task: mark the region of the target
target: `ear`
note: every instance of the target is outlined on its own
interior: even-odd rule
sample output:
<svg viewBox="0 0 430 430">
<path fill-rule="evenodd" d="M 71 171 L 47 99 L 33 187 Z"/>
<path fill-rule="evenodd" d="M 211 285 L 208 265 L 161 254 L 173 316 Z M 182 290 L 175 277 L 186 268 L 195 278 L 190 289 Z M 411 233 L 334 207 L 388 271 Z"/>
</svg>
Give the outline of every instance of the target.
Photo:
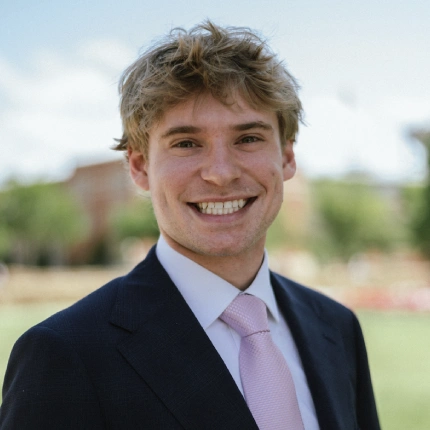
<svg viewBox="0 0 430 430">
<path fill-rule="evenodd" d="M 137 151 L 130 148 L 128 151 L 128 155 L 129 167 L 130 175 L 134 183 L 140 188 L 146 191 L 150 190 L 149 189 L 149 183 L 147 169 L 147 162 L 146 158 L 142 152 Z"/>
<path fill-rule="evenodd" d="M 283 165 L 283 177 L 284 181 L 291 179 L 294 175 L 296 171 L 296 164 L 294 150 L 293 145 L 294 141 L 288 139 L 287 141 L 282 149 Z"/>
</svg>

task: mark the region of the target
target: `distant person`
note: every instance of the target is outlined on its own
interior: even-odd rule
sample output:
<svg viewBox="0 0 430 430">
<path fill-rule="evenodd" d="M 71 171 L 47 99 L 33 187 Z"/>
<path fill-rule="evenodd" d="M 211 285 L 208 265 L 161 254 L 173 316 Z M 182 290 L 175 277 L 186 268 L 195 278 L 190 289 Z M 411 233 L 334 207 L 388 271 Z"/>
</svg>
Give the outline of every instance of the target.
<svg viewBox="0 0 430 430">
<path fill-rule="evenodd" d="M 223 430 L 280 429 L 373 430 L 379 427 L 363 337 L 357 319 L 350 310 L 320 294 L 270 271 L 265 246 L 266 232 L 280 210 L 283 197 L 283 182 L 292 178 L 296 169 L 293 145 L 302 113 L 296 82 L 262 39 L 246 28 L 221 28 L 207 21 L 187 32 L 177 28 L 147 51 L 125 71 L 120 84 L 124 135 L 115 149 L 127 152 L 131 178 L 141 189 L 150 191 L 161 237 L 144 261 L 127 275 L 114 280 L 82 300 L 29 330 L 14 345 L 5 378 L 0 419 L 1 430 L 24 429 L 212 429 Z"/>
</svg>

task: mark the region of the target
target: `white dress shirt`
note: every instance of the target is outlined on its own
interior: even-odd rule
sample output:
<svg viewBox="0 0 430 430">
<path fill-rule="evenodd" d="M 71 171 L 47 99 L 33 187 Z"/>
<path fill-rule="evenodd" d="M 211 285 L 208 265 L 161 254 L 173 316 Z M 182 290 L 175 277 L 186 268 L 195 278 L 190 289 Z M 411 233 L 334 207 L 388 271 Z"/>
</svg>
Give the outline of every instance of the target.
<svg viewBox="0 0 430 430">
<path fill-rule="evenodd" d="M 161 235 L 157 244 L 156 253 L 160 262 L 182 295 L 218 352 L 243 395 L 239 369 L 239 359 L 240 335 L 218 318 L 240 291 L 236 287 L 171 248 Z M 246 292 L 255 296 L 264 301 L 268 309 L 268 315 L 269 327 L 274 341 L 285 357 L 293 378 L 305 430 L 315 430 L 319 429 L 314 405 L 300 358 L 289 328 L 278 307 L 270 281 L 267 252 L 265 252 L 263 262 L 252 284 L 247 288 Z"/>
</svg>

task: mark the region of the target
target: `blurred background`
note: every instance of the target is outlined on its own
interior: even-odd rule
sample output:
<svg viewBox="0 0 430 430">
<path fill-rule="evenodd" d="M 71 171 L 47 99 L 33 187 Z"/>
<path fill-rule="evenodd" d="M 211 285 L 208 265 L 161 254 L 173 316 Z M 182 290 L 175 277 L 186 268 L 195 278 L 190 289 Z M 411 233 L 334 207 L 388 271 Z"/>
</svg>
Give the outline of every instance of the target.
<svg viewBox="0 0 430 430">
<path fill-rule="evenodd" d="M 261 2 L 253 0 L 229 2 L 193 1 L 187 4 L 165 0 L 68 2 L 18 0 L 0 5 L 0 384 L 13 343 L 24 330 L 128 270 L 144 256 L 159 234 L 148 197 L 137 195 L 129 179 L 123 158 L 109 149 L 122 132 L 118 108 L 117 82 L 122 72 L 155 37 L 177 26 L 188 28 L 206 18 L 223 25 L 247 26 L 260 30 L 300 84 L 306 116 L 295 147 L 299 174 L 285 185 L 285 203 L 268 236 L 271 266 L 275 270 L 330 295 L 356 311 L 363 326 L 382 426 L 386 429 L 416 430 L 430 428 L 430 105 L 430 3 L 423 0 L 400 1 L 364 0 L 360 2 L 314 0 Z"/>
</svg>

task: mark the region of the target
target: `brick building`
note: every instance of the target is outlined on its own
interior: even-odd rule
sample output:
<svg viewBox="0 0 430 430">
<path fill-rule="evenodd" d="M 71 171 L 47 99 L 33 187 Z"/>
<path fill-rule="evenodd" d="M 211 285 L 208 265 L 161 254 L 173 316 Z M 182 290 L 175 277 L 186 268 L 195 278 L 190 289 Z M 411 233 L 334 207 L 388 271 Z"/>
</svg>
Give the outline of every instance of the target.
<svg viewBox="0 0 430 430">
<path fill-rule="evenodd" d="M 109 223 L 111 215 L 119 208 L 128 205 L 136 194 L 135 189 L 129 177 L 125 163 L 122 159 L 103 163 L 80 166 L 76 168 L 71 178 L 65 182 L 65 186 L 80 204 L 88 220 L 88 235 L 85 241 L 72 249 L 70 258 L 72 263 L 79 263 L 91 261 L 97 262 L 109 261 L 109 252 Z"/>
</svg>

